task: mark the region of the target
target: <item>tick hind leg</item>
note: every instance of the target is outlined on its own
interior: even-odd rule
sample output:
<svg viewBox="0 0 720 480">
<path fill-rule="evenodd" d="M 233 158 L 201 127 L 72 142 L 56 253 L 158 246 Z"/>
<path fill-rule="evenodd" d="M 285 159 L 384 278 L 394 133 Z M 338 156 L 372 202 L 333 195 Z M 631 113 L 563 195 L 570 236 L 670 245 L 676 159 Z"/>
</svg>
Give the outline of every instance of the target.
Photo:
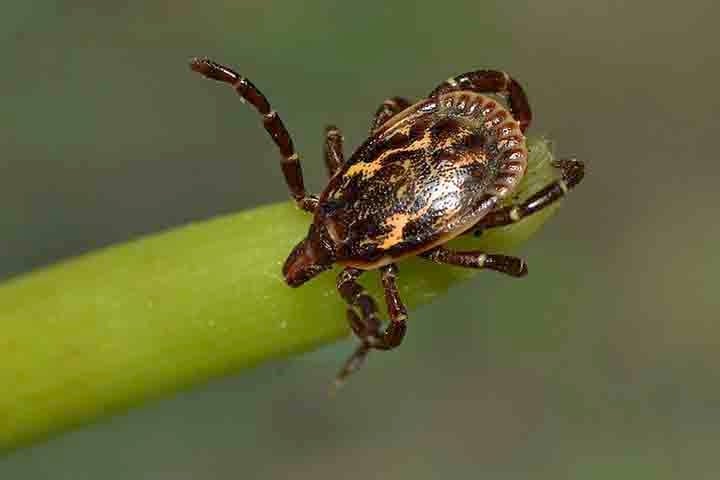
<svg viewBox="0 0 720 480">
<path fill-rule="evenodd" d="M 554 162 L 555 167 L 561 169 L 561 178 L 545 187 L 520 204 L 507 206 L 493 211 L 481 219 L 470 231 L 478 235 L 485 229 L 490 228 L 509 225 L 551 205 L 564 196 L 584 178 L 584 165 L 581 161 L 574 159 L 565 159 Z"/>
<path fill-rule="evenodd" d="M 371 126 L 371 133 L 373 132 L 388 120 L 411 105 L 410 101 L 402 97 L 393 97 L 384 101 L 378 108 L 375 114 L 373 122 Z"/>
<path fill-rule="evenodd" d="M 190 65 L 192 70 L 197 72 L 208 78 L 229 84 L 243 100 L 249 102 L 262 116 L 264 127 L 278 148 L 282 157 L 281 167 L 291 195 L 299 207 L 308 211 L 313 211 L 317 205 L 317 197 L 308 195 L 305 189 L 299 157 L 295 151 L 291 137 L 278 114 L 271 107 L 267 99 L 256 86 L 246 78 L 229 68 L 205 58 L 196 58 L 191 61 Z"/>
<path fill-rule="evenodd" d="M 406 330 L 407 311 L 399 295 L 396 283 L 398 269 L 393 263 L 381 268 L 381 277 L 390 319 L 390 323 L 384 331 L 381 330 L 381 323 L 378 317 L 377 306 L 373 299 L 356 280 L 364 271 L 353 268 L 346 268 L 339 276 L 337 286 L 339 292 L 348 305 L 347 315 L 350 326 L 361 342 L 355 351 L 346 362 L 338 374 L 336 381 L 337 386 L 342 385 L 346 378 L 361 367 L 371 349 L 387 350 L 397 347 L 403 340 Z"/>
<path fill-rule="evenodd" d="M 490 269 L 515 277 L 522 277 L 528 274 L 528 270 L 525 261 L 519 258 L 510 256 L 495 254 L 490 254 L 480 251 L 455 251 L 447 249 L 443 247 L 437 247 L 421 254 L 421 257 L 437 263 L 446 264 L 468 268 L 483 269 Z"/>
<path fill-rule="evenodd" d="M 468 72 L 449 79 L 437 87 L 431 92 L 430 97 L 437 96 L 454 91 L 465 90 L 481 93 L 488 93 L 500 95 L 507 100 L 512 115 L 520 124 L 521 131 L 524 133 L 530 125 L 532 117 L 531 111 L 527 97 L 519 83 L 505 72 L 490 70 L 477 70 L 479 71 Z"/>
</svg>

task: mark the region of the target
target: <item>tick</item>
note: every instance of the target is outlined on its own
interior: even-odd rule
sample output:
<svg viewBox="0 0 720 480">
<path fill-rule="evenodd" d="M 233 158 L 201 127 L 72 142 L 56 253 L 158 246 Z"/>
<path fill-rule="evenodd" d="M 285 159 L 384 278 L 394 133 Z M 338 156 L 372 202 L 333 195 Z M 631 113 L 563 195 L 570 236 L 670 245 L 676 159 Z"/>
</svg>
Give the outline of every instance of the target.
<svg viewBox="0 0 720 480">
<path fill-rule="evenodd" d="M 348 306 L 346 319 L 361 342 L 337 375 L 338 384 L 360 367 L 370 350 L 390 350 L 400 345 L 406 332 L 407 311 L 397 291 L 398 260 L 416 255 L 429 261 L 475 269 L 491 269 L 517 278 L 527 275 L 527 267 L 523 259 L 478 250 L 454 251 L 443 244 L 462 234 L 511 224 L 552 204 L 580 182 L 584 174 L 584 164 L 576 159 L 559 160 L 553 165 L 561 170 L 561 177 L 521 203 L 506 206 L 502 200 L 512 195 L 526 172 L 528 151 L 524 134 L 533 118 L 527 98 L 519 83 L 503 71 L 485 70 L 469 72 L 444 81 L 425 98 L 415 103 L 401 97 L 389 98 L 378 107 L 368 137 L 347 161 L 343 153 L 343 137 L 336 126 L 325 128 L 325 162 L 330 179 L 320 196 L 309 195 L 305 190 L 299 158 L 289 133 L 278 114 L 254 83 L 227 67 L 204 58 L 191 60 L 192 71 L 228 84 L 262 116 L 263 125 L 281 153 L 281 167 L 291 195 L 299 208 L 314 215 L 307 236 L 290 252 L 281 271 L 288 285 L 296 288 L 337 263 L 344 267 L 337 280 L 337 290 Z M 388 325 L 383 329 L 375 302 L 357 281 L 367 270 L 379 270 L 390 317 Z"/>
</svg>

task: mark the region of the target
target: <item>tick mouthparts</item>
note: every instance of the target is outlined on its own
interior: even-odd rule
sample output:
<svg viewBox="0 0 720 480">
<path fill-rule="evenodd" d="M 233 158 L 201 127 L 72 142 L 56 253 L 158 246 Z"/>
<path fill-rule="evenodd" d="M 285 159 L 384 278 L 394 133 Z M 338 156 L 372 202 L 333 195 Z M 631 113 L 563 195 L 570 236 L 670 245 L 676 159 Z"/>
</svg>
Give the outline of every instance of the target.
<svg viewBox="0 0 720 480">
<path fill-rule="evenodd" d="M 332 259 L 317 250 L 317 245 L 307 238 L 296 246 L 286 260 L 282 270 L 286 282 L 289 286 L 296 287 L 301 285 L 332 266 Z"/>
</svg>

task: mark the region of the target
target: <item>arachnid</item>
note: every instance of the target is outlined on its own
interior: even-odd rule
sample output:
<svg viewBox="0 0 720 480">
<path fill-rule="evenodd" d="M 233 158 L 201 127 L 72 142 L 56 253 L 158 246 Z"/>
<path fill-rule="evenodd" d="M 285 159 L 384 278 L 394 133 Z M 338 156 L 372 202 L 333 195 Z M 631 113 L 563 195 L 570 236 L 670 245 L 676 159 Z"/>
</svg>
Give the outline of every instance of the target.
<svg viewBox="0 0 720 480">
<path fill-rule="evenodd" d="M 413 254 L 434 262 L 478 269 L 492 269 L 518 278 L 527 274 L 526 263 L 519 258 L 480 251 L 453 251 L 442 245 L 463 233 L 511 224 L 555 202 L 581 181 L 584 173 L 583 162 L 572 159 L 555 162 L 563 176 L 519 204 L 501 207 L 501 201 L 512 194 L 525 173 L 528 155 L 524 133 L 531 123 L 531 110 L 521 85 L 503 71 L 482 70 L 466 73 L 445 81 L 416 104 L 398 96 L 387 100 L 378 107 L 368 138 L 347 161 L 344 157 L 342 136 L 336 127 L 326 127 L 325 162 L 331 179 L 319 197 L 306 193 L 298 156 L 288 131 L 263 94 L 247 79 L 227 67 L 206 59 L 193 59 L 190 68 L 211 79 L 227 83 L 262 115 L 263 124 L 280 151 L 282 168 L 289 190 L 298 207 L 314 214 L 308 234 L 290 253 L 281 270 L 287 283 L 295 288 L 337 263 L 345 267 L 337 281 L 338 292 L 348 304 L 347 317 L 351 328 L 362 342 L 337 375 L 340 382 L 359 367 L 371 349 L 387 350 L 399 346 L 405 334 L 407 314 L 396 285 L 397 261 Z M 388 326 L 382 330 L 375 302 L 356 280 L 364 271 L 379 269 L 390 318 Z"/>
</svg>

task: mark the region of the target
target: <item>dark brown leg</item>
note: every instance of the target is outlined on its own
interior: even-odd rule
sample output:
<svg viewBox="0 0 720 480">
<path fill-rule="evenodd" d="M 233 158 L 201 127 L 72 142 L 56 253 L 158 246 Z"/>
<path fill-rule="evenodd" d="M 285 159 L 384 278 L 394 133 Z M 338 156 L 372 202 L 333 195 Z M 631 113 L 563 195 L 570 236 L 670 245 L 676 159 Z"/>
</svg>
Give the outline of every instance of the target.
<svg viewBox="0 0 720 480">
<path fill-rule="evenodd" d="M 520 258 L 509 256 L 493 254 L 488 254 L 481 251 L 454 251 L 441 247 L 437 247 L 429 251 L 422 253 L 420 256 L 433 262 L 469 268 L 484 269 L 490 269 L 515 277 L 524 277 L 528 272 L 526 263 Z"/>
<path fill-rule="evenodd" d="M 532 116 L 530 107 L 526 96 L 522 88 L 517 81 L 504 72 L 489 70 L 481 70 L 462 74 L 448 80 L 436 88 L 430 95 L 431 97 L 454 91 L 463 90 L 474 91 L 480 93 L 491 93 L 500 95 L 507 99 L 512 115 L 520 124 L 521 131 L 525 132 L 531 122 Z"/>
<path fill-rule="evenodd" d="M 564 196 L 581 181 L 584 176 L 584 163 L 575 159 L 565 159 L 554 162 L 554 166 L 561 169 L 562 173 L 561 179 L 554 182 L 537 192 L 521 204 L 508 206 L 492 211 L 470 230 L 478 236 L 484 229 L 512 224 L 540 210 L 549 206 Z"/>
<path fill-rule="evenodd" d="M 374 131 L 388 120 L 412 104 L 410 101 L 401 97 L 393 97 L 384 101 L 377 110 L 371 128 L 371 133 Z"/>
<path fill-rule="evenodd" d="M 403 340 L 406 330 L 407 311 L 399 296 L 396 284 L 397 267 L 393 264 L 381 268 L 381 277 L 390 318 L 390 322 L 384 332 L 381 331 L 381 324 L 377 316 L 377 307 L 373 299 L 357 282 L 357 278 L 361 275 L 362 271 L 354 268 L 347 268 L 339 275 L 337 287 L 341 295 L 348 305 L 347 316 L 352 330 L 360 339 L 361 343 L 342 368 L 337 377 L 336 384 L 341 385 L 348 376 L 360 368 L 371 349 L 389 350 L 398 346 Z"/>
<path fill-rule="evenodd" d="M 325 162 L 329 174 L 331 177 L 344 161 L 343 148 L 343 138 L 341 133 L 337 127 L 331 125 L 326 128 L 325 157 Z M 411 102 L 401 97 L 394 97 L 384 101 L 377 110 L 371 128 L 371 133 L 392 117 L 409 106 Z"/>
<path fill-rule="evenodd" d="M 392 349 L 400 344 L 404 336 L 406 329 L 407 311 L 400 297 L 396 282 L 398 272 L 398 268 L 394 263 L 381 268 L 381 279 L 384 290 L 385 298 L 391 323 L 386 330 L 387 343 Z"/>
<path fill-rule="evenodd" d="M 216 63 L 206 58 L 196 58 L 191 61 L 190 65 L 192 70 L 202 74 L 208 78 L 223 82 L 231 85 L 244 101 L 248 102 L 262 115 L 264 127 L 277 146 L 282 156 L 281 167 L 292 197 L 300 208 L 309 211 L 313 211 L 317 204 L 317 198 L 307 194 L 304 185 L 302 173 L 298 155 L 295 151 L 291 137 L 278 114 L 271 107 L 265 96 L 249 80 L 227 67 Z"/>
<path fill-rule="evenodd" d="M 324 152 L 325 162 L 329 176 L 332 176 L 339 167 L 344 163 L 343 144 L 343 138 L 341 133 L 337 127 L 332 125 L 326 127 L 326 136 Z"/>
</svg>

